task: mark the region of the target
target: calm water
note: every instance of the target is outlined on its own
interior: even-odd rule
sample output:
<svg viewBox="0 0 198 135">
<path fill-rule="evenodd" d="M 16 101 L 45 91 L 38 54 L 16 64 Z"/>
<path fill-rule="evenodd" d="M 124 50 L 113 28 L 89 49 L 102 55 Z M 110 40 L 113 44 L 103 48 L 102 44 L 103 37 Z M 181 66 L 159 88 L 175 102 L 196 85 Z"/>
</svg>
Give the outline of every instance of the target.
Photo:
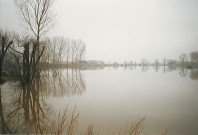
<svg viewBox="0 0 198 135">
<path fill-rule="evenodd" d="M 122 68 L 110 68 L 108 67 L 103 69 L 75 70 L 68 70 L 64 69 L 60 70 L 52 70 L 43 72 L 43 76 L 39 82 L 39 86 L 36 85 L 36 90 L 39 94 L 36 99 L 33 92 L 27 99 L 27 92 L 22 91 L 20 87 L 16 85 L 18 83 L 8 82 L 2 86 L 1 93 L 4 117 L 10 127 L 22 125 L 28 120 L 34 117 L 32 109 L 26 109 L 29 108 L 33 108 L 30 102 L 34 101 L 39 105 L 35 110 L 36 113 L 40 113 L 40 120 L 44 112 L 46 117 L 51 118 L 54 114 L 54 113 L 64 109 L 68 103 L 71 108 L 76 105 L 76 111 L 80 114 L 77 134 L 83 132 L 89 125 L 93 123 L 94 130 L 102 134 L 116 132 L 121 128 L 125 128 L 129 124 L 144 117 L 146 118 L 144 122 L 144 132 L 148 134 L 160 134 L 164 129 L 168 129 L 168 134 L 175 135 L 198 135 L 198 129 L 198 71 L 196 70 L 191 71 L 182 69 L 166 68 L 156 69 L 152 67 L 146 68 Z M 32 129 L 33 133 L 36 129 Z M 27 100 L 21 100 L 22 98 Z"/>
</svg>

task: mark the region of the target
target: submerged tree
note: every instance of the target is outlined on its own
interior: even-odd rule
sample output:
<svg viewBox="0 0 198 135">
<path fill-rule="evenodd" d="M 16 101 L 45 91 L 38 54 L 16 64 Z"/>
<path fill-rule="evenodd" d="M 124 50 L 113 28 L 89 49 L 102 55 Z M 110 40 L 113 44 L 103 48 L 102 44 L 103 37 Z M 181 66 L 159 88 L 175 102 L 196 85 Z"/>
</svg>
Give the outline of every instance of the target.
<svg viewBox="0 0 198 135">
<path fill-rule="evenodd" d="M 20 38 L 20 36 L 19 35 L 15 35 L 15 43 L 13 47 L 11 47 L 12 51 L 13 51 L 22 57 L 22 61 L 20 62 L 18 61 L 19 66 L 21 62 L 22 66 L 22 70 L 23 76 L 22 81 L 25 82 L 31 82 L 35 77 L 35 73 L 36 75 L 37 68 L 36 68 L 43 53 L 45 48 L 45 45 L 44 47 L 41 41 L 42 49 L 40 53 L 39 53 L 38 57 L 35 57 L 36 55 L 37 44 L 35 40 L 31 38 L 27 37 Z M 17 49 L 19 50 L 21 51 L 17 51 Z M 17 43 L 17 47 L 16 45 Z"/>
<path fill-rule="evenodd" d="M 3 32 L 1 29 L 0 34 L 0 83 L 2 83 L 2 74 L 3 62 L 6 54 L 11 45 L 12 43 L 13 45 L 13 40 L 11 40 L 11 37 L 9 33 L 7 32 Z"/>
<path fill-rule="evenodd" d="M 27 43 L 24 43 L 23 61 L 23 71 L 24 81 L 29 82 L 30 82 L 34 79 L 36 71 L 36 68 L 38 64 L 42 54 L 43 54 L 44 48 L 43 46 L 43 48 L 37 59 L 33 59 L 35 58 L 36 46 L 36 45 L 37 44 L 33 43 L 32 52 L 30 49 L 30 42 L 25 42 Z"/>
<path fill-rule="evenodd" d="M 18 8 L 19 14 L 24 23 L 25 28 L 31 31 L 36 38 L 36 56 L 38 59 L 40 52 L 40 39 L 42 35 L 43 35 L 51 29 L 55 24 L 55 20 L 56 14 L 52 11 L 52 7 L 54 3 L 54 0 L 14 0 L 15 2 L 16 7 Z M 39 62 L 38 64 L 38 68 L 37 72 L 39 76 Z"/>
</svg>

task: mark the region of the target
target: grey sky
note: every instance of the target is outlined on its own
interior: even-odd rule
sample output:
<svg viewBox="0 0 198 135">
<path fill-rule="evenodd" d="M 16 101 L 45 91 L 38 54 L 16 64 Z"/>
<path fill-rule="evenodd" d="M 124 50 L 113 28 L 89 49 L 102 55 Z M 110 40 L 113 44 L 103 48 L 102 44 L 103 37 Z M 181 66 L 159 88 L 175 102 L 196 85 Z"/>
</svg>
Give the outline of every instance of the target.
<svg viewBox="0 0 198 135">
<path fill-rule="evenodd" d="M 74 38 L 82 38 L 87 44 L 86 59 L 94 59 L 108 61 L 108 60 L 121 62 L 125 60 L 128 61 L 130 60 L 139 61 L 144 57 L 152 62 L 155 58 L 162 59 L 163 57 L 172 58 L 177 58 L 182 53 L 188 53 L 191 51 L 198 50 L 198 0 L 58 0 L 55 4 L 55 11 L 57 12 L 58 18 L 57 26 L 47 36 L 62 36 Z M 12 0 L 0 0 L 0 28 L 21 32 L 24 30 L 21 26 Z"/>
</svg>

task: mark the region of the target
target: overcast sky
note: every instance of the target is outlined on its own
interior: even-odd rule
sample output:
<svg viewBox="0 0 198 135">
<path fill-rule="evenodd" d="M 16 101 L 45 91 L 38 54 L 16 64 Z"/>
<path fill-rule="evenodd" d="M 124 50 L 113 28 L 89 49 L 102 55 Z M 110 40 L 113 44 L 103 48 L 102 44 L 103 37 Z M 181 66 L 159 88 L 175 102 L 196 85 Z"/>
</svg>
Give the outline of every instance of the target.
<svg viewBox="0 0 198 135">
<path fill-rule="evenodd" d="M 116 61 L 120 62 L 132 60 L 135 61 L 141 61 L 142 57 L 152 61 L 157 58 L 161 60 L 163 57 L 177 59 L 181 53 L 188 53 L 195 50 L 198 50 L 198 0 L 57 0 L 55 4 L 54 3 L 55 11 L 58 16 L 58 21 L 56 27 L 47 36 L 62 36 L 74 38 L 81 38 L 87 43 L 86 59 L 92 59 L 108 61 Z M 12 0 L 0 0 L 0 28 L 20 32 L 24 31 L 19 20 Z"/>
</svg>

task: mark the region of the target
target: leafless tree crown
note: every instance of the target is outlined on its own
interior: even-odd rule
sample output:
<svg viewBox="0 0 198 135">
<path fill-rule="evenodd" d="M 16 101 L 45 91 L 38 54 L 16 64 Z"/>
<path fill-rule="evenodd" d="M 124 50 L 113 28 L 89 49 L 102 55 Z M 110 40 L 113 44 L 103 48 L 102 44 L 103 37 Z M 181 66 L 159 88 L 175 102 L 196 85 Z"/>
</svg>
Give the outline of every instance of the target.
<svg viewBox="0 0 198 135">
<path fill-rule="evenodd" d="M 55 24 L 56 20 L 56 15 L 53 11 L 52 5 L 53 7 L 54 0 L 14 0 L 16 6 L 18 10 L 19 15 L 23 21 L 26 29 L 31 30 L 36 37 L 39 37 L 50 30 Z"/>
</svg>

